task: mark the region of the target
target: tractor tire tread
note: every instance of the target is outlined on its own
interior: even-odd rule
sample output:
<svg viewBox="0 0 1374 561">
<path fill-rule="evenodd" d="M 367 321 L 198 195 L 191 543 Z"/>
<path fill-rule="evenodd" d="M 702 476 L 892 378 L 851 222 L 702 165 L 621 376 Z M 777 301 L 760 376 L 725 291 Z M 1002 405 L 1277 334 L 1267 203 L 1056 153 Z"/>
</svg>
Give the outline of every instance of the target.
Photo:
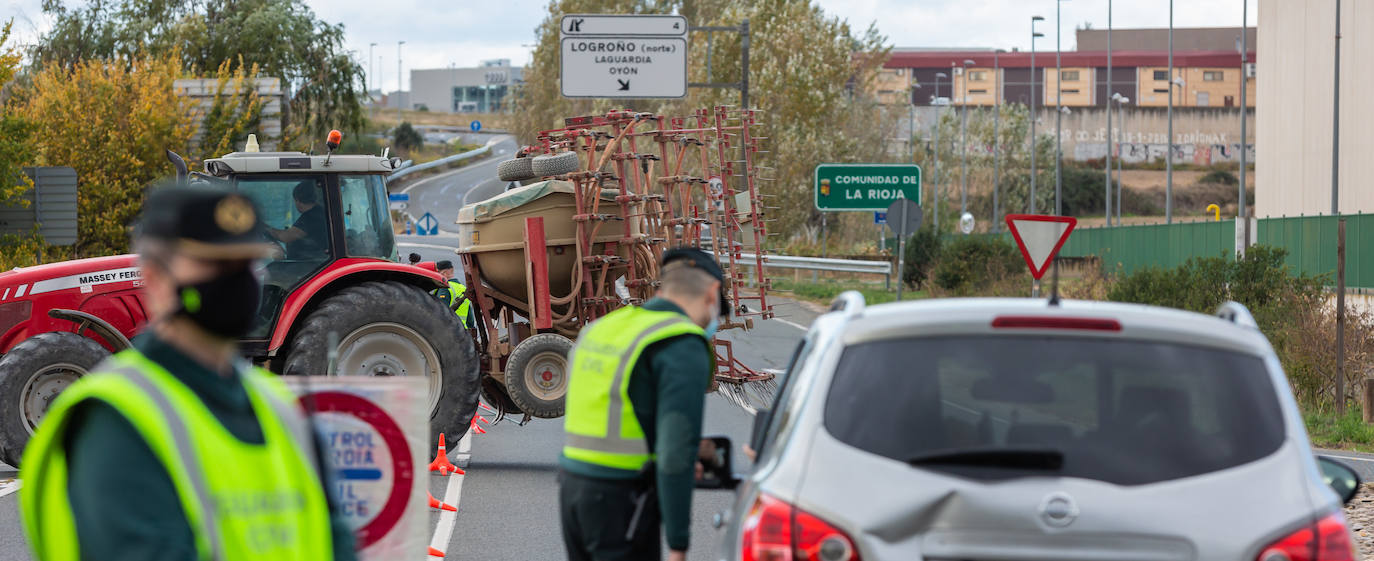
<svg viewBox="0 0 1374 561">
<path fill-rule="evenodd" d="M 565 408 L 566 386 L 564 395 L 552 400 L 548 400 L 537 397 L 525 386 L 523 370 L 534 357 L 543 352 L 554 351 L 560 352 L 566 361 L 573 347 L 573 342 L 567 338 L 554 333 L 544 333 L 534 335 L 520 342 L 509 356 L 505 373 L 506 382 L 505 389 L 512 402 L 524 412 L 536 418 L 557 418 L 564 414 Z M 570 375 L 570 364 L 565 363 L 564 378 Z"/>
</svg>

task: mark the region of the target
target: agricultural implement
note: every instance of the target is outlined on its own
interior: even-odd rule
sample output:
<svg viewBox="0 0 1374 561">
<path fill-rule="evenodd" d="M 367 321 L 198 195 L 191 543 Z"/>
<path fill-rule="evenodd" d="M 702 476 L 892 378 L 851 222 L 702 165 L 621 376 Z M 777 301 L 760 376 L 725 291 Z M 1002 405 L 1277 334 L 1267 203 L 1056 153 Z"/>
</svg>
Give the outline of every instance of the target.
<svg viewBox="0 0 1374 561">
<path fill-rule="evenodd" d="M 680 118 L 625 110 L 565 119 L 564 127 L 540 132 L 534 144 L 522 148 L 515 159 L 502 162 L 498 172 L 502 181 L 521 181 L 527 184 L 462 209 L 458 217 L 461 260 L 477 318 L 474 328 L 482 371 L 482 395 L 503 414 L 514 412 L 541 418 L 561 417 L 568 383 L 567 356 L 579 329 L 616 308 L 643 303 L 656 291 L 659 259 L 667 248 L 689 245 L 713 252 L 727 276 L 726 290 L 733 312 L 720 329 L 752 329 L 754 320 L 773 318 L 763 265 L 767 235 L 760 173 L 756 161 L 761 153 L 755 110 L 717 107 Z M 711 386 L 737 403 L 766 402 L 775 388 L 772 373 L 753 370 L 737 359 L 731 340 L 715 338 L 717 370 Z"/>
</svg>

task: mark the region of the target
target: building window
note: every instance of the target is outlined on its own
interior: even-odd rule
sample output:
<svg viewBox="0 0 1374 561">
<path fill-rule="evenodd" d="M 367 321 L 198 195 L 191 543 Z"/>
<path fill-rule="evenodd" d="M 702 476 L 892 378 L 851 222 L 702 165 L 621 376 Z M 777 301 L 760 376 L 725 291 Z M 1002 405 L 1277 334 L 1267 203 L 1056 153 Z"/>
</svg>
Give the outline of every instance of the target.
<svg viewBox="0 0 1374 561">
<path fill-rule="evenodd" d="M 970 71 L 970 81 L 985 81 L 987 77 L 987 71 Z"/>
<path fill-rule="evenodd" d="M 900 68 L 895 70 L 896 77 L 897 76 L 905 76 L 905 69 Z"/>
<path fill-rule="evenodd" d="M 1203 74 L 1204 81 L 1223 81 L 1224 77 L 1224 73 L 1221 71 L 1205 71 Z"/>
<path fill-rule="evenodd" d="M 1152 89 L 1153 93 L 1161 93 L 1165 94 L 1169 93 L 1169 89 L 1167 88 L 1159 88 L 1155 89 Z"/>
<path fill-rule="evenodd" d="M 968 93 L 976 95 L 981 94 L 985 94 L 989 91 L 985 89 L 971 89 Z"/>
<path fill-rule="evenodd" d="M 1076 89 L 1063 89 L 1062 92 L 1064 94 L 1076 94 L 1080 93 L 1080 90 Z"/>
<path fill-rule="evenodd" d="M 1153 79 L 1157 81 L 1168 81 L 1168 70 L 1153 70 Z"/>
<path fill-rule="evenodd" d="M 1060 75 L 1062 81 L 1079 81 L 1079 71 L 1075 70 L 1068 70 L 1066 71 L 1062 71 Z"/>
</svg>

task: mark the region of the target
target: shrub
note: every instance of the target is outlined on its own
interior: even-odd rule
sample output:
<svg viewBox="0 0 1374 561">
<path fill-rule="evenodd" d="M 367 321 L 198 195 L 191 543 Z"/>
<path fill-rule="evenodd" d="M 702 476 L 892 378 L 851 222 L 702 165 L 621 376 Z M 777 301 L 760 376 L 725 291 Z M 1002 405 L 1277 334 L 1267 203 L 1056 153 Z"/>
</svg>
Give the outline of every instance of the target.
<svg viewBox="0 0 1374 561">
<path fill-rule="evenodd" d="M 925 285 L 927 278 L 934 263 L 940 254 L 941 240 L 932 227 L 927 225 L 911 236 L 906 245 L 903 268 L 901 272 L 901 282 L 914 289 L 920 289 Z"/>
<path fill-rule="evenodd" d="M 399 151 L 403 151 L 407 152 L 418 149 L 423 146 L 423 138 L 413 127 L 409 122 L 402 122 L 396 128 L 393 139 L 393 145 Z"/>
<path fill-rule="evenodd" d="M 1198 181 L 1200 183 L 1211 183 L 1227 185 L 1236 185 L 1239 179 L 1231 172 L 1227 170 L 1214 170 L 1201 177 Z"/>
<path fill-rule="evenodd" d="M 979 235 L 975 236 L 960 236 L 940 249 L 938 262 L 933 267 L 930 277 L 935 287 L 948 291 L 955 295 L 969 295 L 989 289 L 996 283 L 1014 274 L 1024 266 L 1017 249 L 1000 236 Z"/>
</svg>

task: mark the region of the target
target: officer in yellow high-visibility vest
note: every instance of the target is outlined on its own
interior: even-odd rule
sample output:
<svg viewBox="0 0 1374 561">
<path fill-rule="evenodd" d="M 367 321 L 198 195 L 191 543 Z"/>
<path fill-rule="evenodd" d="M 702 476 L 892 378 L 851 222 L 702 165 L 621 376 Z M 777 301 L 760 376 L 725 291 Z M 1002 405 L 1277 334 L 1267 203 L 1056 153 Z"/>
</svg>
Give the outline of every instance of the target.
<svg viewBox="0 0 1374 561">
<path fill-rule="evenodd" d="M 660 522 L 666 535 L 670 561 L 682 561 L 689 546 L 691 499 L 699 450 L 704 396 L 715 369 L 711 340 L 721 317 L 728 316 L 729 306 L 722 290 L 723 272 L 713 256 L 700 250 L 683 248 L 665 252 L 660 269 L 658 294 L 641 307 L 623 307 L 584 327 L 571 354 L 565 418 L 565 444 L 560 462 L 560 517 L 568 558 L 573 561 L 661 560 Z"/>
<path fill-rule="evenodd" d="M 463 327 L 468 328 L 471 324 L 469 320 L 471 311 L 471 303 L 466 294 L 466 287 L 455 279 L 455 271 L 452 262 L 448 260 L 441 260 L 436 263 L 436 271 L 445 278 L 448 284 L 447 288 L 436 289 L 434 293 L 443 303 L 456 313 Z"/>
<path fill-rule="evenodd" d="M 319 445 L 292 393 L 272 374 L 249 365 L 237 354 L 237 338 L 247 332 L 256 317 L 261 288 L 251 263 L 273 250 L 264 240 L 252 202 L 239 194 L 201 186 L 159 189 L 148 197 L 137 231 L 143 305 L 150 323 L 129 348 L 102 362 L 58 396 L 38 426 L 22 458 L 20 506 L 27 538 L 40 561 L 111 560 L 242 561 L 355 559 L 352 533 L 330 504 L 319 461 Z"/>
</svg>

